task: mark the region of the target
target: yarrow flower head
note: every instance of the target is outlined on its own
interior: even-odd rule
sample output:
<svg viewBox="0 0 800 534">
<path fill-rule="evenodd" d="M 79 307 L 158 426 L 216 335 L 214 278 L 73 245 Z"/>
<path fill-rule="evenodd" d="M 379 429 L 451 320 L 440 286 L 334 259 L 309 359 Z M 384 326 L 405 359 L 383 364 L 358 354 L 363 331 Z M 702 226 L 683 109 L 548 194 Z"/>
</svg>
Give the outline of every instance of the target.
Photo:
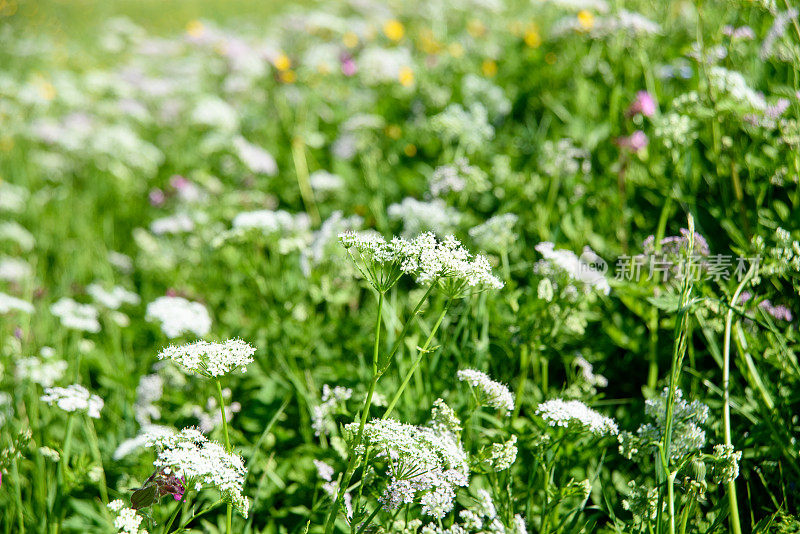
<svg viewBox="0 0 800 534">
<path fill-rule="evenodd" d="M 179 346 L 171 346 L 165 349 L 158 355 L 158 359 L 171 359 L 189 371 L 208 378 L 216 378 L 227 374 L 241 367 L 242 373 L 246 372 L 246 365 L 253 362 L 253 355 L 256 349 L 241 339 L 231 339 L 221 343 L 201 341 Z"/>
<path fill-rule="evenodd" d="M 45 388 L 44 394 L 40 399 L 52 406 L 54 404 L 66 412 L 86 412 L 88 416 L 96 419 L 100 419 L 100 412 L 104 405 L 103 399 L 96 395 L 92 394 L 84 387 L 78 384 L 74 384 L 66 387 L 55 387 Z"/>
<path fill-rule="evenodd" d="M 618 434 L 618 427 L 614 420 L 599 413 L 577 400 L 565 401 L 561 399 L 553 399 L 540 404 L 536 410 L 536 414 L 546 421 L 552 427 L 576 427 L 587 430 L 591 433 L 599 436 L 614 435 Z"/>
<path fill-rule="evenodd" d="M 493 380 L 483 372 L 471 369 L 465 369 L 457 371 L 457 376 L 458 380 L 466 382 L 479 390 L 482 396 L 482 400 L 488 405 L 500 410 L 513 411 L 514 407 L 514 400 L 507 386 Z"/>
<path fill-rule="evenodd" d="M 195 428 L 185 428 L 181 432 L 171 435 L 160 434 L 148 438 L 147 446 L 156 446 L 159 451 L 153 465 L 167 475 L 174 474 L 183 478 L 186 482 L 187 488 L 191 486 L 198 491 L 207 486 L 211 486 L 219 490 L 224 500 L 232 504 L 243 517 L 248 518 L 249 499 L 242 494 L 246 471 L 242 458 L 236 454 L 227 452 L 221 443 L 209 440 Z"/>
<path fill-rule="evenodd" d="M 200 303 L 190 301 L 182 297 L 163 296 L 148 304 L 146 312 L 146 320 L 160 322 L 162 330 L 167 337 L 175 338 L 187 333 L 193 333 L 199 336 L 205 336 L 211 329 L 211 319 L 205 307 Z"/>
</svg>

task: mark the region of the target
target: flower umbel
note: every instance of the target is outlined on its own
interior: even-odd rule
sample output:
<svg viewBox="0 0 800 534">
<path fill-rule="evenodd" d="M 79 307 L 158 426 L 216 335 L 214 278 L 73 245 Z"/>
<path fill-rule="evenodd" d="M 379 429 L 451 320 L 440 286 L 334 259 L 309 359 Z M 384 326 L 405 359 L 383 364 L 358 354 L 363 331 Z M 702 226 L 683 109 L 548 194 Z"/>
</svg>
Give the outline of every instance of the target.
<svg viewBox="0 0 800 534">
<path fill-rule="evenodd" d="M 171 359 L 189 371 L 207 378 L 216 378 L 227 374 L 239 368 L 246 373 L 246 365 L 253 362 L 253 355 L 256 349 L 240 339 L 232 339 L 221 343 L 216 343 L 201 341 L 179 346 L 171 346 L 165 349 L 158 355 L 159 359 Z"/>
</svg>

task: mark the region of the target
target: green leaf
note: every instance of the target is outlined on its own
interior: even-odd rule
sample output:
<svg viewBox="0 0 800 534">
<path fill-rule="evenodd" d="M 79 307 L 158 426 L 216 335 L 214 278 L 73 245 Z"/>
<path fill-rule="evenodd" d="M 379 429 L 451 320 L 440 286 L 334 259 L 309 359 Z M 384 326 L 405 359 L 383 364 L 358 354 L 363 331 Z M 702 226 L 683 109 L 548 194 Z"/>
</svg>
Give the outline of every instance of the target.
<svg viewBox="0 0 800 534">
<path fill-rule="evenodd" d="M 673 313 L 678 310 L 680 303 L 680 295 L 673 293 L 666 294 L 654 297 L 648 297 L 647 300 L 656 307 L 667 312 Z"/>
</svg>

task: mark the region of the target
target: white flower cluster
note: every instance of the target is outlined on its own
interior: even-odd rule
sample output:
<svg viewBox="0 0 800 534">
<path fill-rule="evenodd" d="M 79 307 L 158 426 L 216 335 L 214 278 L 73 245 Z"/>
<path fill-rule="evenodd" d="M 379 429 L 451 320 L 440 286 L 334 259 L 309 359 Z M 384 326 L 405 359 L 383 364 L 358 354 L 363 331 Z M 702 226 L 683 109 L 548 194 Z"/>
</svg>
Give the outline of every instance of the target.
<svg viewBox="0 0 800 534">
<path fill-rule="evenodd" d="M 742 456 L 742 452 L 734 450 L 733 445 L 715 445 L 713 449 L 713 458 L 711 475 L 718 484 L 726 484 L 736 479 L 739 474 L 739 462 Z"/>
<path fill-rule="evenodd" d="M 751 110 L 762 111 L 766 110 L 767 104 L 763 94 L 754 90 L 750 87 L 742 74 L 736 71 L 732 71 L 719 66 L 711 66 L 708 73 L 710 83 L 714 86 L 716 90 L 726 94 L 734 100 L 749 107 Z"/>
<path fill-rule="evenodd" d="M 608 387 L 608 379 L 604 376 L 596 373 L 595 375 L 593 365 L 581 356 L 577 356 L 573 362 L 581 373 L 581 377 L 589 386 L 604 387 Z"/>
<path fill-rule="evenodd" d="M 139 527 L 143 520 L 142 516 L 138 515 L 135 509 L 126 506 L 122 500 L 118 499 L 107 504 L 108 509 L 115 513 L 114 526 L 118 533 L 123 534 L 148 534 L 148 531 Z"/>
<path fill-rule="evenodd" d="M 309 183 L 314 193 L 323 196 L 344 189 L 345 185 L 344 179 L 338 175 L 329 172 L 321 169 L 310 174 L 309 179 Z"/>
<path fill-rule="evenodd" d="M 160 352 L 158 356 L 160 360 L 171 359 L 189 371 L 208 378 L 216 378 L 229 373 L 240 367 L 242 372 L 246 372 L 246 365 L 253 362 L 253 355 L 256 349 L 241 339 L 231 339 L 221 343 L 201 341 L 179 346 L 170 346 Z"/>
<path fill-rule="evenodd" d="M 471 154 L 481 149 L 490 140 L 494 137 L 495 132 L 494 127 L 490 124 L 487 110 L 482 103 L 475 102 L 466 109 L 459 104 L 450 104 L 440 113 L 432 117 L 429 123 L 432 130 L 446 143 L 458 144 L 467 154 Z"/>
<path fill-rule="evenodd" d="M 164 377 L 156 373 L 141 376 L 136 389 L 136 401 L 133 408 L 135 418 L 140 425 L 144 426 L 151 423 L 153 419 L 160 419 L 161 415 L 160 409 L 154 404 L 163 397 L 164 389 Z"/>
<path fill-rule="evenodd" d="M 92 305 L 78 303 L 72 299 L 66 297 L 59 300 L 51 306 L 50 310 L 52 314 L 60 319 L 62 325 L 67 328 L 94 333 L 100 332 L 101 328 L 98 318 L 98 310 Z"/>
<path fill-rule="evenodd" d="M 483 223 L 469 230 L 469 235 L 481 249 L 501 253 L 509 250 L 517 238 L 514 228 L 518 220 L 518 216 L 512 213 L 508 213 L 494 216 Z"/>
<path fill-rule="evenodd" d="M 485 106 L 490 117 L 493 120 L 508 114 L 511 109 L 511 102 L 506 95 L 503 88 L 493 84 L 485 78 L 471 73 L 465 76 L 462 80 L 462 94 L 465 104 L 469 106 L 479 102 Z"/>
<path fill-rule="evenodd" d="M 17 311 L 30 314 L 34 312 L 34 308 L 31 303 L 22 299 L 0 292 L 0 314 L 6 314 L 13 311 Z"/>
<path fill-rule="evenodd" d="M 212 486 L 219 490 L 224 500 L 231 503 L 243 517 L 248 518 L 249 499 L 242 494 L 246 471 L 242 458 L 235 454 L 226 452 L 222 444 L 207 439 L 204 435 L 194 428 L 186 428 L 177 434 L 169 435 L 164 434 L 149 436 L 146 446 L 156 446 L 159 450 L 154 466 L 163 469 L 166 474 L 175 474 L 183 477 L 188 485 L 193 484 L 197 492 L 205 486 Z"/>
<path fill-rule="evenodd" d="M 518 451 L 516 444 L 517 440 L 516 436 L 512 435 L 510 439 L 505 442 L 492 444 L 491 449 L 490 456 L 487 460 L 489 467 L 497 472 L 505 470 L 511 467 L 516 459 Z"/>
<path fill-rule="evenodd" d="M 424 526 L 419 530 L 420 534 L 527 534 L 527 526 L 524 518 L 518 514 L 513 517 L 509 526 L 505 526 L 497 512 L 496 507 L 489 492 L 483 489 L 478 489 L 473 505 L 459 512 L 459 521 L 447 528 L 443 527 L 436 523 L 430 523 Z M 417 519 L 417 523 L 410 532 L 415 532 L 420 523 Z"/>
<path fill-rule="evenodd" d="M 344 406 L 347 400 L 351 399 L 352 393 L 352 389 L 339 386 L 331 388 L 328 384 L 324 384 L 322 392 L 321 404 L 313 407 L 312 412 L 312 426 L 317 436 L 328 435 L 336 429 L 336 424 L 331 415 Z"/>
<path fill-rule="evenodd" d="M 470 165 L 466 158 L 458 158 L 451 164 L 443 165 L 436 168 L 429 179 L 429 188 L 430 194 L 434 197 L 440 197 L 450 192 L 473 191 L 482 191 L 486 189 L 488 184 L 486 173 L 478 167 Z"/>
<path fill-rule="evenodd" d="M 191 232 L 195 229 L 195 224 L 191 217 L 183 212 L 157 219 L 151 222 L 150 229 L 154 235 L 167 235 Z"/>
<path fill-rule="evenodd" d="M 356 215 L 344 218 L 341 211 L 335 211 L 323 222 L 318 230 L 313 233 L 309 246 L 301 250 L 300 262 L 302 271 L 306 276 L 310 275 L 312 268 L 328 260 L 332 261 L 343 254 L 338 245 L 338 235 L 343 232 L 360 228 L 363 222 L 362 218 Z"/>
<path fill-rule="evenodd" d="M 101 284 L 94 283 L 87 286 L 87 293 L 100 305 L 106 308 L 115 310 L 124 304 L 137 305 L 141 300 L 138 294 L 127 290 L 120 286 L 115 286 L 110 290 L 106 290 Z"/>
<path fill-rule="evenodd" d="M 363 451 L 366 446 L 373 447 L 377 458 L 384 458 L 389 464 L 390 481 L 380 499 L 387 510 L 393 510 L 401 505 L 416 502 L 418 494 L 423 514 L 440 518 L 452 510 L 455 498 L 455 487 L 468 485 L 469 468 L 466 454 L 456 435 L 446 429 L 409 425 L 390 420 L 374 420 L 364 426 L 363 443 L 356 445 L 356 451 Z M 345 430 L 353 434 L 357 432 L 358 423 L 350 423 Z"/>
<path fill-rule="evenodd" d="M 6 222 L 0 223 L 0 242 L 5 241 L 10 241 L 19 246 L 19 248 L 26 252 L 31 251 L 35 245 L 35 237 L 24 227 L 15 221 L 8 221 Z"/>
<path fill-rule="evenodd" d="M 146 445 L 154 436 L 167 435 L 172 435 L 176 433 L 174 429 L 160 425 L 148 424 L 144 424 L 137 435 L 131 438 L 126 439 L 119 443 L 112 455 L 113 460 L 118 461 L 128 456 Z"/>
<path fill-rule="evenodd" d="M 42 349 L 40 357 L 33 356 L 18 359 L 16 363 L 15 377 L 18 381 L 29 380 L 44 387 L 51 387 L 56 382 L 61 379 L 68 367 L 68 363 L 62 359 L 56 358 L 47 350 Z"/>
<path fill-rule="evenodd" d="M 680 148 L 690 146 L 696 139 L 698 135 L 692 119 L 689 115 L 682 114 L 672 111 L 655 117 L 654 124 L 654 135 L 659 138 L 667 149 Z"/>
<path fill-rule="evenodd" d="M 598 436 L 613 435 L 618 434 L 618 427 L 614 420 L 601 414 L 590 408 L 580 401 L 576 400 L 565 401 L 561 399 L 553 399 L 540 404 L 537 408 L 535 413 L 547 422 L 550 426 L 567 427 L 574 425 L 581 427 Z"/>
<path fill-rule="evenodd" d="M 274 211 L 270 210 L 257 210 L 255 211 L 241 212 L 235 216 L 232 224 L 234 229 L 248 230 L 251 229 L 260 229 L 265 235 L 274 234 L 280 232 L 303 232 L 308 230 L 310 226 L 310 219 L 308 215 L 304 213 L 294 214 L 281 210 Z"/>
<path fill-rule="evenodd" d="M 431 231 L 440 236 L 452 233 L 459 223 L 461 216 L 457 210 L 448 206 L 440 199 L 434 199 L 430 201 L 421 201 L 408 197 L 401 202 L 390 205 L 387 210 L 388 215 L 391 220 L 401 220 L 403 224 L 403 236 L 413 236 L 425 231 Z"/>
<path fill-rule="evenodd" d="M 199 336 L 205 336 L 211 329 L 211 319 L 206 309 L 201 303 L 193 302 L 181 297 L 162 296 L 149 303 L 146 310 L 146 320 L 160 322 L 162 330 L 167 337 L 172 338 L 178 337 L 185 333 L 193 333 Z"/>
<path fill-rule="evenodd" d="M 553 243 L 549 242 L 542 242 L 536 245 L 535 249 L 543 255 L 545 259 L 563 271 L 569 278 L 581 282 L 587 290 L 592 289 L 599 291 L 607 295 L 610 291 L 610 287 L 603 273 L 592 267 L 584 258 L 594 261 L 603 261 L 588 248 L 584 249 L 584 253 L 580 258 L 571 251 L 562 249 L 555 249 Z"/>
<path fill-rule="evenodd" d="M 493 380 L 483 372 L 471 369 L 464 369 L 457 372 L 457 379 L 468 383 L 473 387 L 478 388 L 482 394 L 484 401 L 489 405 L 500 410 L 513 411 L 514 407 L 514 400 L 512 395 L 507 386 Z"/>
<path fill-rule="evenodd" d="M 27 262 L 19 258 L 4 256 L 0 256 L 0 280 L 14 282 L 19 282 L 32 276 L 33 274 L 33 270 Z"/>
<path fill-rule="evenodd" d="M 100 412 L 104 406 L 104 402 L 99 396 L 92 394 L 84 387 L 78 384 L 74 384 L 66 387 L 51 387 L 45 388 L 43 397 L 41 395 L 41 400 L 52 406 L 54 404 L 66 412 L 86 412 L 88 416 L 96 419 L 100 419 Z"/>
<path fill-rule="evenodd" d="M 593 38 L 603 38 L 618 33 L 624 32 L 636 37 L 661 33 L 661 26 L 657 23 L 637 12 L 621 9 L 615 13 L 604 16 L 595 17 L 591 28 L 587 30 L 578 18 L 573 16 L 562 18 L 553 25 L 551 32 L 554 37 L 561 37 L 576 33 L 587 33 Z"/>
<path fill-rule="evenodd" d="M 264 149 L 247 141 L 243 136 L 236 136 L 233 141 L 234 147 L 239 158 L 246 167 L 253 173 L 274 176 L 278 171 L 277 163 L 274 157 Z"/>
<path fill-rule="evenodd" d="M 503 287 L 503 283 L 491 273 L 491 268 L 487 259 L 483 255 L 472 256 L 454 236 L 448 236 L 441 242 L 431 233 L 422 234 L 411 240 L 395 237 L 389 243 L 375 232 L 344 232 L 339 236 L 344 248 L 357 250 L 365 263 L 395 266 L 403 273 L 413 276 L 417 282 L 423 284 L 435 282 L 447 283 L 449 292 L 454 295 L 468 288 L 482 289 L 487 288 L 499 289 Z"/>
<path fill-rule="evenodd" d="M 670 457 L 677 460 L 700 450 L 706 444 L 706 433 L 700 426 L 707 421 L 709 414 L 708 406 L 696 400 L 689 402 L 685 400 L 681 389 L 676 389 L 674 402 L 672 434 Z M 628 432 L 623 432 L 619 434 L 620 453 L 628 459 L 641 459 L 649 456 L 655 451 L 656 443 L 663 439 L 666 423 L 666 407 L 668 395 L 668 388 L 664 388 L 660 395 L 652 399 L 648 399 L 645 404 L 645 414 L 654 421 L 641 425 L 635 434 Z"/>
<path fill-rule="evenodd" d="M 313 462 L 317 470 L 318 476 L 325 481 L 330 482 L 333 480 L 334 468 L 325 462 L 320 460 L 314 459 Z"/>
<path fill-rule="evenodd" d="M 542 147 L 542 154 L 539 160 L 539 166 L 545 174 L 555 177 L 571 176 L 581 173 L 585 175 L 591 173 L 591 154 L 586 150 L 576 147 L 572 139 L 568 138 L 563 138 L 557 141 L 545 141 Z"/>
</svg>

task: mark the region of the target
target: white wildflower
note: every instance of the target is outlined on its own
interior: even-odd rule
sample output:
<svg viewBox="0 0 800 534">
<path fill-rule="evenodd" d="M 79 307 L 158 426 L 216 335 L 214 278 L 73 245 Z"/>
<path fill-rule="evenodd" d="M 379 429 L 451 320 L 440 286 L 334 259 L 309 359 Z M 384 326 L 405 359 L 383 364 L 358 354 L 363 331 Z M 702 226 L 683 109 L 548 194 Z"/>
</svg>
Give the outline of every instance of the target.
<svg viewBox="0 0 800 534">
<path fill-rule="evenodd" d="M 125 505 L 124 501 L 118 499 L 111 502 L 107 505 L 108 509 L 115 513 L 114 526 L 118 533 L 123 534 L 148 534 L 147 530 L 139 528 L 142 521 L 143 517 L 137 514 L 136 510 Z"/>
<path fill-rule="evenodd" d="M 161 235 L 185 233 L 194 231 L 195 226 L 194 222 L 186 213 L 180 213 L 157 219 L 152 222 L 150 226 L 151 232 L 156 235 Z"/>
<path fill-rule="evenodd" d="M 338 191 L 343 189 L 345 184 L 344 180 L 339 176 L 324 170 L 318 170 L 310 174 L 309 178 L 309 182 L 314 192 L 323 196 L 330 193 Z"/>
<path fill-rule="evenodd" d="M 511 467 L 516 459 L 518 450 L 516 445 L 517 437 L 513 435 L 508 441 L 501 443 L 494 443 L 491 447 L 490 456 L 487 460 L 489 467 L 497 472 L 505 470 Z"/>
<path fill-rule="evenodd" d="M 492 380 L 489 376 L 482 372 L 471 369 L 464 369 L 457 372 L 457 379 L 468 383 L 473 387 L 478 388 L 482 394 L 484 399 L 487 404 L 497 409 L 509 411 L 513 411 L 514 407 L 514 400 L 507 386 Z"/>
<path fill-rule="evenodd" d="M 306 213 L 292 214 L 282 210 L 273 211 L 271 210 L 258 210 L 254 211 L 242 212 L 236 215 L 232 224 L 234 229 L 248 230 L 251 229 L 259 229 L 266 235 L 282 232 L 290 232 L 307 231 L 310 226 L 310 218 Z"/>
<path fill-rule="evenodd" d="M 276 160 L 271 154 L 262 148 L 249 142 L 241 136 L 236 136 L 233 141 L 234 147 L 239 158 L 246 167 L 253 173 L 274 176 L 278 171 Z"/>
<path fill-rule="evenodd" d="M 582 379 L 588 384 L 592 386 L 605 387 L 608 385 L 608 379 L 602 375 L 595 374 L 593 370 L 593 365 L 581 356 L 577 356 L 573 362 L 578 368 L 580 370 Z"/>
<path fill-rule="evenodd" d="M 124 304 L 137 305 L 140 301 L 139 295 L 120 286 L 116 286 L 109 290 L 105 290 L 103 286 L 97 283 L 91 283 L 87 288 L 87 292 L 97 303 L 106 308 L 115 310 Z"/>
<path fill-rule="evenodd" d="M 336 428 L 336 424 L 331 415 L 345 406 L 346 401 L 350 399 L 352 395 L 352 389 L 339 386 L 331 388 L 328 384 L 324 384 L 322 391 L 321 404 L 313 407 L 312 412 L 312 426 L 317 436 L 328 435 L 332 433 Z"/>
<path fill-rule="evenodd" d="M 17 311 L 30 314 L 34 312 L 34 308 L 32 304 L 25 300 L 0 292 L 0 315 L 9 313 L 15 311 Z"/>
<path fill-rule="evenodd" d="M 99 396 L 92 394 L 84 387 L 78 384 L 74 384 L 66 387 L 53 387 L 45 388 L 44 393 L 40 400 L 51 405 L 55 404 L 61 409 L 67 412 L 85 412 L 91 417 L 96 419 L 100 418 L 100 412 L 103 408 L 104 402 Z"/>
<path fill-rule="evenodd" d="M 147 305 L 146 320 L 160 322 L 162 330 L 167 337 L 172 338 L 178 337 L 185 333 L 193 333 L 199 336 L 205 336 L 211 329 L 211 319 L 206 308 L 201 303 L 193 302 L 181 297 L 161 296 Z"/>
<path fill-rule="evenodd" d="M 68 363 L 64 360 L 58 359 L 39 358 L 35 357 L 20 358 L 16 363 L 15 376 L 18 381 L 29 380 L 44 387 L 50 387 L 56 382 L 62 378 L 68 367 Z"/>
<path fill-rule="evenodd" d="M 541 242 L 535 247 L 546 259 L 559 268 L 570 278 L 583 283 L 587 289 L 591 288 L 602 292 L 607 295 L 610 291 L 610 287 L 603 273 L 597 270 L 591 265 L 580 258 L 571 251 L 560 249 L 555 249 L 553 243 L 549 242 Z M 591 253 L 592 259 L 596 260 L 599 258 Z"/>
<path fill-rule="evenodd" d="M 4 256 L 0 256 L 0 281 L 18 282 L 31 277 L 33 273 L 33 270 L 27 262 L 19 258 Z"/>
<path fill-rule="evenodd" d="M 325 462 L 315 459 L 314 458 L 313 462 L 317 470 L 318 476 L 322 479 L 328 482 L 332 481 L 334 472 L 334 468 Z"/>
<path fill-rule="evenodd" d="M 24 211 L 30 194 L 26 188 L 12 184 L 3 180 L 0 184 L 0 211 L 5 211 L 15 213 L 20 213 Z"/>
<path fill-rule="evenodd" d="M 246 372 L 246 365 L 253 362 L 253 355 L 256 349 L 240 339 L 232 339 L 221 343 L 216 343 L 201 341 L 179 346 L 171 346 L 161 351 L 158 356 L 159 359 L 170 359 L 179 364 L 189 371 L 208 378 L 216 378 L 231 372 L 240 367 L 242 372 Z"/>
<path fill-rule="evenodd" d="M 197 102 L 192 113 L 192 120 L 194 123 L 210 127 L 229 132 L 235 131 L 239 125 L 239 118 L 235 109 L 224 101 L 216 96 L 206 96 Z"/>
<path fill-rule="evenodd" d="M 618 427 L 614 420 L 599 413 L 577 400 L 565 401 L 561 399 L 553 399 L 540 404 L 536 410 L 536 414 L 546 421 L 550 426 L 567 427 L 577 425 L 584 428 L 590 432 L 600 436 L 618 434 Z"/>
<path fill-rule="evenodd" d="M 224 500 L 232 504 L 244 518 L 248 517 L 249 499 L 242 494 L 246 471 L 242 458 L 236 454 L 227 452 L 222 444 L 209 440 L 195 428 L 186 428 L 177 434 L 150 436 L 146 444 L 150 446 L 156 446 L 159 450 L 153 466 L 163 469 L 166 473 L 184 477 L 188 485 L 194 484 L 194 488 L 198 490 L 210 485 L 220 491 Z"/>
<path fill-rule="evenodd" d="M 403 222 L 403 235 L 407 237 L 416 235 L 427 230 L 441 236 L 452 233 L 459 223 L 461 216 L 457 210 L 448 206 L 440 198 L 429 201 L 419 201 L 408 196 L 400 203 L 390 205 L 387 210 L 388 215 L 391 220 L 399 220 Z"/>
<path fill-rule="evenodd" d="M 92 305 L 78 303 L 72 299 L 65 297 L 53 304 L 50 308 L 51 313 L 60 319 L 62 325 L 67 328 L 94 333 L 100 332 L 101 328 L 98 318 L 98 310 Z"/>
<path fill-rule="evenodd" d="M 468 485 L 469 470 L 467 456 L 455 434 L 443 428 L 422 427 L 405 424 L 389 419 L 385 420 L 374 420 L 364 426 L 363 443 L 356 444 L 357 451 L 369 446 L 376 450 L 376 458 L 383 458 L 388 462 L 391 479 L 380 500 L 386 509 L 394 509 L 404 503 L 420 502 L 423 514 L 441 518 L 453 509 L 455 497 L 455 487 Z M 357 431 L 358 423 L 352 423 L 345 428 L 352 436 Z"/>
<path fill-rule="evenodd" d="M 27 229 L 15 221 L 7 221 L 0 224 L 0 241 L 10 241 L 16 243 L 23 251 L 28 252 L 32 250 L 35 244 L 35 238 Z"/>
<path fill-rule="evenodd" d="M 467 109 L 458 104 L 450 104 L 445 110 L 430 119 L 430 128 L 446 143 L 458 144 L 467 154 L 471 154 L 481 149 L 490 140 L 494 137 L 495 131 L 488 121 L 488 113 L 483 104 L 476 102 Z"/>
<path fill-rule="evenodd" d="M 732 71 L 718 66 L 712 66 L 709 70 L 709 81 L 717 90 L 728 95 L 734 100 L 747 106 L 753 110 L 762 111 L 766 110 L 767 104 L 763 94 L 756 91 L 750 87 L 742 74 L 736 71 Z"/>
<path fill-rule="evenodd" d="M 492 217 L 482 224 L 472 228 L 468 231 L 470 236 L 480 248 L 488 251 L 501 253 L 510 250 L 511 246 L 516 242 L 517 236 L 513 230 L 518 220 L 518 216 L 511 213 L 507 213 Z"/>
<path fill-rule="evenodd" d="M 41 446 L 43 447 L 39 447 L 39 452 L 43 457 L 48 459 L 54 462 L 59 462 L 61 457 L 60 453 L 56 450 L 46 446 Z"/>
</svg>

